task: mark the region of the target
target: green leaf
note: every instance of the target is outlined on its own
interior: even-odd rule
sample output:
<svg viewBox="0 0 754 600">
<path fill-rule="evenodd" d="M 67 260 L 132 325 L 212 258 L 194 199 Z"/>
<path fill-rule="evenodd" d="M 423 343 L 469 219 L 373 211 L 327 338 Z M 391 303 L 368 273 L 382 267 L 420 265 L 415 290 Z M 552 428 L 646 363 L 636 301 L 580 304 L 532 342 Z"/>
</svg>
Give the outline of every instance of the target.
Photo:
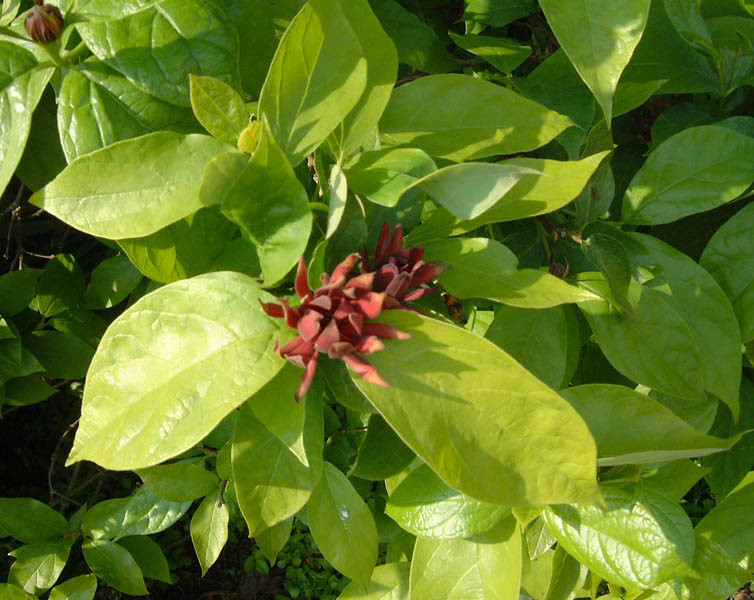
<svg viewBox="0 0 754 600">
<path fill-rule="evenodd" d="M 146 237 L 123 239 L 117 241 L 131 261 L 146 277 L 162 283 L 170 283 L 212 271 L 223 270 L 234 270 L 258 276 L 259 268 L 255 250 L 251 242 L 238 238 L 231 242 L 234 235 L 238 232 L 238 228 L 221 214 L 219 207 L 214 206 L 202 209 Z M 222 260 L 225 252 L 230 252 L 245 268 L 222 268 Z"/>
<path fill-rule="evenodd" d="M 434 30 L 413 13 L 394 0 L 369 0 L 370 5 L 395 45 L 400 62 L 425 73 L 443 73 L 456 68 L 456 62 Z"/>
<path fill-rule="evenodd" d="M 206 574 L 207 570 L 212 566 L 219 556 L 228 539 L 228 532 L 229 512 L 228 505 L 222 501 L 220 490 L 218 489 L 205 497 L 192 517 L 190 528 L 192 541 L 202 570 L 202 575 Z"/>
<path fill-rule="evenodd" d="M 341 0 L 310 0 L 296 16 L 284 34 L 269 70 L 259 101 L 259 112 L 268 118 L 272 131 L 282 150 L 294 166 L 321 143 L 358 103 L 366 89 L 368 79 L 365 42 L 360 35 L 365 27 L 371 27 L 373 17 L 365 0 L 345 2 Z"/>
<path fill-rule="evenodd" d="M 664 0 L 664 8 L 676 31 L 693 45 L 697 42 L 707 42 L 709 45 L 712 42 L 709 31 L 700 12 L 699 3 L 695 0 Z"/>
<path fill-rule="evenodd" d="M 375 481 L 379 481 L 397 474 L 410 464 L 415 455 L 402 441 L 381 416 L 374 414 L 369 417 L 366 435 L 359 448 L 355 463 L 351 470 L 350 475 L 364 479 Z"/>
<path fill-rule="evenodd" d="M 734 415 L 738 415 L 740 335 L 734 313 L 724 293 L 706 271 L 685 255 L 651 236 L 633 233 L 625 235 L 633 269 L 651 268 L 657 274 L 642 286 L 632 280 L 627 297 L 634 310 L 628 315 L 621 314 L 605 301 L 583 302 L 578 305 L 585 313 L 605 355 L 618 371 L 637 382 L 671 395 L 694 401 L 706 399 L 705 391 L 712 393 L 729 405 Z M 597 274 L 589 274 L 590 288 L 608 297 L 607 285 Z"/>
<path fill-rule="evenodd" d="M 10 553 L 16 560 L 11 566 L 7 581 L 34 595 L 40 595 L 54 585 L 66 564 L 73 543 L 73 539 L 39 542 L 17 548 Z"/>
<path fill-rule="evenodd" d="M 202 206 L 199 200 L 199 189 L 205 166 L 211 158 L 227 149 L 227 145 L 208 136 L 159 132 L 114 144 L 76 159 L 46 187 L 34 194 L 31 201 L 68 224 L 89 234 L 110 239 L 147 236 L 197 211 Z"/>
<path fill-rule="evenodd" d="M 56 539 L 67 530 L 67 522 L 62 515 L 45 504 L 32 498 L 0 498 L 0 526 L 6 534 L 24 543 L 28 544 Z"/>
<path fill-rule="evenodd" d="M 619 239 L 598 231 L 590 235 L 581 246 L 585 256 L 593 265 L 599 269 L 606 279 L 610 287 L 610 291 L 617 306 L 627 312 L 631 312 L 631 307 L 628 301 L 627 296 L 632 274 L 632 266 L 628 252 Z"/>
<path fill-rule="evenodd" d="M 566 384 L 568 351 L 572 351 L 573 343 L 580 350 L 580 337 L 568 331 L 565 308 L 561 306 L 544 309 L 526 309 L 508 306 L 502 306 L 498 311 L 484 336 L 505 351 L 538 378 L 552 388 L 558 390 Z"/>
<path fill-rule="evenodd" d="M 95 310 L 113 307 L 123 301 L 138 285 L 142 281 L 142 276 L 126 255 L 122 254 L 105 259 L 92 270 L 91 279 L 84 295 L 84 306 L 89 309 Z"/>
<path fill-rule="evenodd" d="M 700 578 L 684 578 L 673 586 L 673 590 L 681 600 L 695 600 L 701 598 L 722 598 L 731 596 L 750 579 L 750 575 L 733 560 L 723 547 L 702 535 L 696 534 L 696 548 L 693 567 L 699 573 L 704 575 Z"/>
<path fill-rule="evenodd" d="M 145 535 L 123 537 L 117 543 L 127 549 L 138 565 L 142 572 L 143 576 L 168 583 L 172 583 L 167 560 L 159 545 L 150 538 Z"/>
<path fill-rule="evenodd" d="M 255 536 L 255 541 L 260 548 L 272 566 L 275 562 L 277 556 L 284 547 L 290 538 L 293 521 L 293 516 L 271 527 L 258 532 Z"/>
<path fill-rule="evenodd" d="M 345 171 L 350 189 L 355 193 L 363 196 L 372 202 L 387 207 L 394 207 L 402 196 L 418 179 L 435 171 L 436 166 L 433 160 L 422 150 L 410 148 L 401 148 L 363 152 L 347 165 Z"/>
<path fill-rule="evenodd" d="M 82 545 L 82 550 L 86 561 L 94 574 L 119 591 L 131 595 L 144 595 L 148 593 L 138 564 L 126 549 L 116 543 L 104 540 L 87 540 Z"/>
<path fill-rule="evenodd" d="M 545 600 L 567 600 L 574 596 L 574 591 L 578 584 L 582 568 L 578 561 L 563 550 L 562 545 L 556 548 L 552 564 L 552 573 L 547 592 L 545 596 Z"/>
<path fill-rule="evenodd" d="M 68 463 L 89 458 L 108 469 L 138 469 L 156 464 L 187 450 L 209 433 L 228 413 L 269 381 L 285 363 L 272 352 L 275 337 L 281 333 L 281 323 L 266 316 L 259 305 L 259 299 L 268 302 L 275 299 L 258 289 L 254 281 L 241 274 L 225 272 L 201 276 L 165 286 L 139 300 L 113 322 L 104 337 L 92 362 L 85 387 L 81 419 Z M 122 428 L 123 422 L 130 423 L 127 431 Z"/>
<path fill-rule="evenodd" d="M 384 512 L 393 519 L 405 530 L 417 536 L 443 539 L 454 538 L 466 538 L 481 534 L 493 528 L 509 515 L 509 510 L 503 507 L 481 502 L 450 488 L 426 465 L 422 465 L 407 476 L 390 496 Z"/>
<path fill-rule="evenodd" d="M 510 39 L 497 37 L 468 34 L 461 36 L 449 31 L 450 38 L 460 47 L 482 58 L 502 72 L 508 75 L 531 55 L 532 51 L 531 47 L 522 45 Z"/>
<path fill-rule="evenodd" d="M 740 324 L 742 339 L 744 343 L 754 340 L 754 250 L 751 246 L 750 234 L 754 226 L 754 205 L 750 204 L 744 207 L 715 232 L 704 251 L 699 263 L 712 275 L 729 298 Z"/>
<path fill-rule="evenodd" d="M 686 39 L 677 32 L 666 11 L 665 2 L 651 2 L 648 20 L 641 39 L 621 79 L 621 83 L 632 82 L 638 83 L 663 82 L 658 92 L 665 94 L 676 94 L 715 91 L 719 90 L 720 84 L 719 78 L 704 55 L 691 46 Z"/>
<path fill-rule="evenodd" d="M 388 145 L 417 147 L 432 155 L 459 161 L 501 154 L 510 154 L 532 150 L 545 144 L 574 123 L 570 119 L 522 97 L 506 88 L 467 75 L 447 74 L 424 77 L 396 88 L 380 123 L 383 142 Z"/>
<path fill-rule="evenodd" d="M 595 478 L 596 448 L 585 424 L 564 400 L 494 344 L 463 329 L 403 311 L 389 311 L 380 320 L 412 335 L 408 340 L 387 341 L 385 349 L 370 356 L 369 360 L 391 387 L 386 388 L 368 384 L 358 377 L 353 380 L 408 446 L 432 468 L 449 486 L 479 500 L 501 505 L 521 506 L 578 501 L 600 503 L 600 497 Z M 488 477 L 489 472 L 500 473 L 499 477 Z"/>
<path fill-rule="evenodd" d="M 744 157 L 754 154 L 754 139 L 726 128 L 713 125 L 705 125 L 684 130 L 665 141 L 655 150 L 630 183 L 623 202 L 622 216 L 625 221 L 635 224 L 659 224 L 672 222 L 689 215 L 713 209 L 740 196 L 754 180 L 754 165 Z"/>
<path fill-rule="evenodd" d="M 84 379 L 95 351 L 96 350 L 74 335 L 57 331 L 44 330 L 33 332 L 23 338 L 24 346 L 30 350 L 43 366 L 47 376 L 56 379 Z"/>
<path fill-rule="evenodd" d="M 368 586 L 369 590 L 366 594 L 357 582 L 352 582 L 347 585 L 337 600 L 407 600 L 409 591 L 409 580 L 410 566 L 408 562 L 395 562 L 377 566 L 374 570 Z"/>
<path fill-rule="evenodd" d="M 480 162 L 451 165 L 440 169 L 418 180 L 408 189 L 417 188 L 424 192 L 456 217 L 469 220 L 479 216 L 497 204 L 524 175 L 539 174 L 532 169 L 513 165 Z"/>
<path fill-rule="evenodd" d="M 431 598 L 435 600 L 461 600 L 472 598 L 483 600 L 516 600 L 519 596 L 522 560 L 522 550 L 520 530 L 514 518 L 510 517 L 495 529 L 481 536 L 474 536 L 469 539 L 458 539 L 442 540 L 418 537 L 411 562 L 410 585 L 410 598 Z"/>
<path fill-rule="evenodd" d="M 341 159 L 351 157 L 361 149 L 372 150 L 377 142 L 377 126 L 393 91 L 398 69 L 398 58 L 396 48 L 388 34 L 384 31 L 380 22 L 370 8 L 369 1 L 359 0 L 355 2 L 343 2 L 346 14 L 358 38 L 364 42 L 361 49 L 367 68 L 366 87 L 360 99 L 333 134 L 334 144 L 338 149 L 337 154 Z"/>
<path fill-rule="evenodd" d="M 0 278 L 0 314 L 6 317 L 11 317 L 25 309 L 34 298 L 36 294 L 37 281 L 43 270 L 31 268 L 25 268 L 23 269 L 3 274 Z"/>
<path fill-rule="evenodd" d="M 563 390 L 561 394 L 578 412 L 587 424 L 597 443 L 598 453 L 598 466 L 661 462 L 701 456 L 727 450 L 740 439 L 742 434 L 726 439 L 703 434 L 689 425 L 658 402 L 649 397 L 622 386 L 598 384 L 573 387 Z M 632 423 L 630 428 L 625 427 L 625 423 Z"/>
<path fill-rule="evenodd" d="M 190 107 L 189 92 L 189 74 L 212 76 L 232 85 L 238 84 L 238 40 L 234 28 L 218 6 L 199 0 L 164 0 L 158 3 L 138 3 L 125 14 L 117 11 L 106 19 L 77 23 L 77 31 L 93 53 L 108 66 L 120 72 L 142 90 L 178 106 Z"/>
<path fill-rule="evenodd" d="M 530 269 L 516 270 L 517 258 L 507 247 L 497 241 L 485 238 L 457 238 L 441 241 L 425 244 L 425 256 L 427 260 L 439 260 L 452 267 L 441 274 L 439 280 L 450 294 L 459 298 L 483 298 L 525 308 L 547 308 L 570 302 L 579 302 L 596 298 L 593 294 L 577 288 L 547 273 Z"/>
<path fill-rule="evenodd" d="M 143 135 L 152 131 L 169 130 L 185 133 L 201 131 L 190 109 L 171 104 L 141 90 L 122 74 L 112 69 L 98 60 L 92 58 L 77 65 L 77 69 L 69 71 L 63 81 L 58 99 L 58 126 L 62 147 L 69 162 L 78 157 L 116 142 Z"/>
<path fill-rule="evenodd" d="M 465 21 L 470 21 L 474 23 L 481 23 L 493 27 L 501 27 L 511 22 L 534 13 L 537 9 L 536 3 L 532 0 L 467 0 L 466 5 L 466 9 L 462 18 Z"/>
<path fill-rule="evenodd" d="M 37 283 L 36 296 L 36 308 L 44 317 L 50 317 L 76 307 L 83 301 L 85 286 L 84 274 L 73 255 L 69 254 L 58 254 L 48 262 L 41 274 Z"/>
<path fill-rule="evenodd" d="M 213 473 L 196 464 L 186 464 L 176 463 L 174 464 L 159 465 L 145 469 L 136 470 L 136 473 L 155 495 L 170 502 L 184 502 L 193 500 L 209 494 L 220 485 L 217 476 Z"/>
<path fill-rule="evenodd" d="M 263 276 L 266 285 L 273 285 L 280 281 L 296 263 L 305 250 L 312 225 L 312 217 L 306 192 L 272 135 L 266 124 L 259 145 L 251 160 L 241 153 L 228 153 L 220 155 L 208 164 L 200 195 L 204 203 L 221 203 L 221 210 L 227 218 L 241 226 L 257 247 Z"/>
<path fill-rule="evenodd" d="M 337 570 L 358 583 L 364 590 L 368 590 L 372 572 L 377 561 L 378 547 L 378 536 L 372 513 L 346 477 L 330 463 L 325 463 L 324 472 L 307 505 L 307 518 L 309 527 L 315 542 L 327 561 Z"/>
<path fill-rule="evenodd" d="M 50 324 L 58 331 L 74 335 L 85 342 L 92 347 L 97 346 L 108 325 L 107 321 L 93 312 L 85 309 L 73 309 L 57 315 L 50 320 Z"/>
<path fill-rule="evenodd" d="M 491 223 L 514 220 L 551 212 L 563 207 L 577 198 L 609 152 L 602 152 L 578 161 L 561 161 L 545 159 L 518 158 L 507 160 L 503 164 L 532 169 L 538 174 L 524 174 L 508 193 L 484 213 L 472 220 L 464 220 L 456 218 L 444 209 L 437 210 L 419 227 L 413 230 L 406 239 L 413 244 L 468 232 Z"/>
<path fill-rule="evenodd" d="M 82 532 L 94 539 L 108 539 L 117 540 L 124 537 L 138 535 L 150 535 L 167 529 L 181 518 L 187 512 L 191 502 L 170 502 L 157 497 L 147 486 L 141 486 L 132 496 L 102 501 L 91 507 L 85 515 L 82 525 Z"/>
<path fill-rule="evenodd" d="M 232 444 L 232 460 L 234 480 L 240 508 L 252 536 L 287 519 L 297 513 L 308 501 L 322 474 L 322 462 L 323 426 L 321 400 L 311 391 L 303 401 L 306 405 L 306 419 L 304 425 L 304 440 L 309 466 L 305 466 L 289 447 L 259 421 L 249 403 L 242 405 Z M 282 391 L 292 395 L 298 385 L 298 373 L 287 372 L 289 376 Z M 267 396 L 280 389 L 280 379 L 275 378 L 260 393 Z"/>
<path fill-rule="evenodd" d="M 235 145 L 241 131 L 249 124 L 249 113 L 241 96 L 228 84 L 216 78 L 190 74 L 190 94 L 192 108 L 197 119 L 210 134 L 222 141 Z"/>
<path fill-rule="evenodd" d="M 324 239 L 329 239 L 336 231 L 341 221 L 345 211 L 348 192 L 348 185 L 346 175 L 337 163 L 332 166 L 329 179 L 329 208 L 326 234 Z"/>
<path fill-rule="evenodd" d="M 0 21 L 0 26 L 4 26 L 9 25 L 13 21 L 17 14 L 21 4 L 20 0 L 3 0 Z"/>
<path fill-rule="evenodd" d="M 679 502 L 697 482 L 709 472 L 709 468 L 703 467 L 692 460 L 678 460 L 663 464 L 661 467 L 652 470 L 648 473 L 642 473 L 642 483 L 646 486 L 660 491 Z"/>
<path fill-rule="evenodd" d="M 618 82 L 641 37 L 648 19 L 650 0 L 618 0 L 607 5 L 595 0 L 560 2 L 556 0 L 541 0 L 540 5 L 559 43 L 601 106 L 607 123 L 611 123 L 613 98 Z"/>
<path fill-rule="evenodd" d="M 652 587 L 675 578 L 695 574 L 690 566 L 694 555 L 694 533 L 688 516 L 674 500 L 658 492 L 642 487 L 631 493 L 616 487 L 602 486 L 609 510 L 577 504 L 552 506 L 545 509 L 544 516 L 547 527 L 566 551 L 595 573 L 611 582 L 627 587 Z"/>
<path fill-rule="evenodd" d="M 722 546 L 735 562 L 739 564 L 748 571 L 754 563 L 752 559 L 752 549 L 754 542 L 754 530 L 751 525 L 754 518 L 751 509 L 751 504 L 754 497 L 754 478 L 750 473 L 729 495 L 722 499 L 718 499 L 716 506 L 697 524 L 696 529 L 698 534 Z"/>
<path fill-rule="evenodd" d="M 751 17 L 744 4 L 744 0 L 701 0 L 700 5 L 702 16 L 706 19 L 731 15 L 736 16 L 747 17 Z M 749 0 L 746 0 L 746 3 L 750 4 Z"/>
<path fill-rule="evenodd" d="M 0 39 L 0 53 L 4 59 L 0 67 L 0 192 L 4 191 L 22 157 L 31 126 L 32 115 L 54 70 L 50 68 L 38 68 L 38 62 L 32 53 L 17 45 Z"/>
<path fill-rule="evenodd" d="M 727 452 L 713 455 L 704 458 L 701 463 L 709 469 L 709 473 L 705 474 L 705 480 L 717 498 L 722 498 L 731 492 L 747 474 L 754 465 L 754 436 L 744 434 L 744 437 Z M 720 407 L 715 417 L 710 433 L 719 436 L 732 436 L 749 432 L 754 429 L 754 403 L 749 399 L 754 398 L 754 384 L 746 377 L 742 377 L 740 402 L 741 412 L 738 422 L 734 422 L 730 411 Z"/>
<path fill-rule="evenodd" d="M 5 382 L 5 403 L 12 406 L 25 406 L 42 402 L 57 392 L 57 390 L 48 384 L 38 375 L 30 375 L 24 377 L 11 379 Z"/>
<path fill-rule="evenodd" d="M 35 600 L 36 596 L 29 594 L 17 586 L 9 584 L 0 583 L 0 596 L 5 600 Z"/>
<path fill-rule="evenodd" d="M 93 600 L 97 587 L 97 580 L 95 574 L 88 574 L 79 576 L 68 580 L 52 589 L 49 596 L 49 600 Z"/>
</svg>

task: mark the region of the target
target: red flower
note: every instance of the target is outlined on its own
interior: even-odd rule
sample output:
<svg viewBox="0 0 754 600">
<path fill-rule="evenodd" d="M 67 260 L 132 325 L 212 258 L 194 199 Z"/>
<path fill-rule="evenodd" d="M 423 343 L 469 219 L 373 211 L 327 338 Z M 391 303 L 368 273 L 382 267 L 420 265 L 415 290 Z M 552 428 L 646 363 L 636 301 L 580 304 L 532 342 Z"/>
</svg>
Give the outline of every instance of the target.
<svg viewBox="0 0 754 600">
<path fill-rule="evenodd" d="M 377 244 L 373 268 L 370 262 L 366 247 L 362 248 L 361 267 L 363 272 L 375 271 L 373 290 L 385 292 L 388 297 L 386 308 L 406 307 L 405 303 L 439 291 L 439 286 L 428 286 L 448 267 L 437 260 L 427 263 L 423 261 L 424 247 L 403 248 L 403 233 L 401 224 L 397 224 L 391 236 L 389 223 L 384 223 Z"/>
<path fill-rule="evenodd" d="M 60 35 L 64 26 L 64 20 L 60 11 L 56 6 L 50 5 L 44 5 L 43 0 L 35 0 L 35 5 L 25 19 L 24 24 L 28 33 L 33 40 L 41 44 L 45 44 L 56 40 Z"/>
<path fill-rule="evenodd" d="M 308 285 L 308 274 L 303 255 L 299 262 L 295 283 L 296 292 L 301 299 L 300 305 L 294 308 L 283 298 L 279 304 L 260 302 L 264 311 L 271 316 L 286 319 L 287 324 L 298 331 L 299 335 L 282 348 L 277 343 L 276 353 L 306 370 L 295 397 L 299 400 L 307 393 L 315 375 L 319 354 L 325 352 L 330 358 L 340 358 L 355 372 L 368 382 L 387 387 L 389 386 L 378 374 L 376 368 L 360 356 L 371 354 L 385 347 L 380 339 L 408 339 L 409 335 L 385 324 L 366 322 L 381 314 L 387 294 L 371 289 L 375 274 L 367 273 L 351 277 L 351 273 L 359 260 L 359 254 L 351 254 L 335 268 L 332 276 L 322 275 L 323 286 L 313 292 Z"/>
</svg>

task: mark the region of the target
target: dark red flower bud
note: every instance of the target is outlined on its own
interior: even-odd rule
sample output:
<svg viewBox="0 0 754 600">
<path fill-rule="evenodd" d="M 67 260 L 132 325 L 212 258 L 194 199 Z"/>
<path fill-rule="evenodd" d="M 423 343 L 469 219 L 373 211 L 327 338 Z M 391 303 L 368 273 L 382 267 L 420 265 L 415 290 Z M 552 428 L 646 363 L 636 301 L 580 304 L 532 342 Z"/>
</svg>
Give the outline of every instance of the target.
<svg viewBox="0 0 754 600">
<path fill-rule="evenodd" d="M 43 0 L 35 0 L 35 5 L 27 16 L 24 22 L 25 27 L 28 33 L 33 40 L 41 44 L 46 44 L 56 40 L 60 35 L 64 27 L 64 20 L 60 11 L 56 6 L 50 5 L 44 5 Z"/>
</svg>

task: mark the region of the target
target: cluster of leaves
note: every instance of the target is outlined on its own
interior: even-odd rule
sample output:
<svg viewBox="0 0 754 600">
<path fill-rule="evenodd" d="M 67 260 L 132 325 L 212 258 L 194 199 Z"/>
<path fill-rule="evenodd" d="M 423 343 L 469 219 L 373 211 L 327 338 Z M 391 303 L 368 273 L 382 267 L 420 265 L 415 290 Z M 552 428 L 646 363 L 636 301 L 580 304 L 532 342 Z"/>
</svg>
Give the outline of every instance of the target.
<svg viewBox="0 0 754 600">
<path fill-rule="evenodd" d="M 67 519 L 33 498 L 0 498 L 0 533 L 20 542 L 3 595 L 14 599 L 44 594 L 55 584 L 78 537 L 90 571 L 52 588 L 50 599 L 93 598 L 97 578 L 132 596 L 148 593 L 144 579 L 170 580 L 161 550 L 151 538 L 192 510 L 190 532 L 203 572 L 213 565 L 227 540 L 230 513 L 238 509 L 264 555 L 273 561 L 291 535 L 294 519 L 307 525 L 326 561 L 351 580 L 339 598 L 469 598 L 720 600 L 751 579 L 754 507 L 753 443 L 744 435 L 754 426 L 754 206 L 748 200 L 754 177 L 754 5 L 746 0 L 468 0 L 464 5 L 448 0 L 59 0 L 66 25 L 59 39 L 43 46 L 27 40 L 19 0 L 4 0 L 0 38 L 0 188 L 15 174 L 35 193 L 29 201 L 76 230 L 100 239 L 114 253 L 85 279 L 70 256 L 56 256 L 41 273 L 24 268 L 4 276 L 2 374 L 7 403 L 28 403 L 38 397 L 12 391 L 22 383 L 82 377 L 69 366 L 88 364 L 81 413 L 68 465 L 87 459 L 106 469 L 136 471 L 144 483 L 129 496 L 85 506 Z M 388 386 L 367 382 L 335 357 L 322 357 L 304 399 L 296 400 L 302 370 L 273 352 L 295 337 L 285 321 L 266 314 L 272 304 L 295 307 L 348 255 L 376 244 L 383 222 L 404 227 L 407 247 L 423 247 L 423 258 L 447 266 L 437 279 L 447 293 L 419 297 L 410 310 L 387 310 L 376 321 L 411 337 L 385 340 L 368 359 Z M 707 490 L 715 502 L 700 515 L 683 500 L 693 486 Z M 103 333 L 93 325 L 99 309 L 114 318 Z M 294 268 L 303 254 L 308 282 L 294 282 Z"/>
</svg>

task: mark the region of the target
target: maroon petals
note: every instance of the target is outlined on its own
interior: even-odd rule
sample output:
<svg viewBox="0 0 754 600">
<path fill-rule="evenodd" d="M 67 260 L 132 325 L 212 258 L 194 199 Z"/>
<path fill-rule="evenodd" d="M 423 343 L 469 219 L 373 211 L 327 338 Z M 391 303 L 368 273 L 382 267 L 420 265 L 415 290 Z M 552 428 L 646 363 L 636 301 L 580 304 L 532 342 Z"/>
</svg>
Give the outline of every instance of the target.
<svg viewBox="0 0 754 600">
<path fill-rule="evenodd" d="M 383 339 L 397 339 L 402 340 L 411 338 L 410 334 L 400 331 L 391 325 L 379 323 L 365 323 L 362 329 L 362 334 L 369 336 L 376 336 Z"/>
<path fill-rule="evenodd" d="M 305 396 L 313 381 L 316 372 L 318 357 L 318 353 L 315 353 L 306 366 L 305 371 L 298 389 L 295 395 L 297 401 L 300 401 Z"/>
<path fill-rule="evenodd" d="M 282 306 L 272 303 L 266 303 L 260 300 L 258 300 L 264 312 L 269 316 L 277 318 L 281 318 L 284 317 L 284 312 Z"/>
<path fill-rule="evenodd" d="M 351 353 L 343 356 L 344 362 L 357 374 L 363 378 L 366 382 L 386 387 L 391 387 L 379 375 L 375 367 L 357 355 Z"/>
<path fill-rule="evenodd" d="M 311 294 L 311 290 L 308 284 L 308 273 L 303 254 L 299 260 L 297 273 L 295 280 L 295 289 L 298 296 L 302 299 Z"/>
</svg>

